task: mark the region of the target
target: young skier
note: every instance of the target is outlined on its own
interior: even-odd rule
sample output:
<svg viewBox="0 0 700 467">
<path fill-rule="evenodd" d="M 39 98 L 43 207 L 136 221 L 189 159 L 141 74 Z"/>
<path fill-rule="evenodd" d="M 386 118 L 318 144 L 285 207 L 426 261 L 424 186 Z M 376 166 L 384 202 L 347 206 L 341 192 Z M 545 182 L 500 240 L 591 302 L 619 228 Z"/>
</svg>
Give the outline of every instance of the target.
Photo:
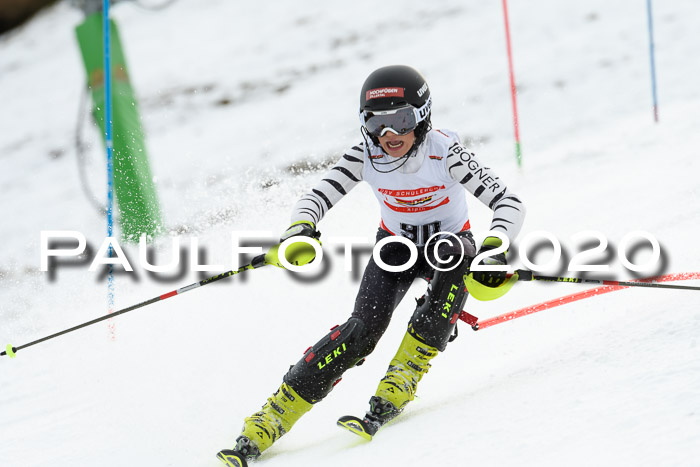
<svg viewBox="0 0 700 467">
<path fill-rule="evenodd" d="M 243 430 L 233 449 L 220 451 L 217 456 L 229 467 L 245 467 L 247 459 L 256 458 L 280 437 L 289 431 L 299 418 L 327 395 L 346 370 L 361 363 L 372 352 L 388 325 L 393 312 L 415 279 L 424 278 L 429 281 L 427 292 L 419 301 L 397 352 L 369 402 L 369 409 L 364 418 L 342 417 L 339 424 L 368 439 L 385 423 L 399 414 L 414 397 L 418 383 L 430 367 L 430 361 L 446 348 L 456 330 L 456 322 L 468 295 L 465 286 L 497 288 L 505 286 L 506 271 L 468 272 L 476 250 L 470 229 L 465 189 L 494 212 L 490 230 L 500 232 L 512 242 L 521 229 L 525 212 L 523 204 L 494 173 L 465 148 L 453 132 L 431 128 L 431 96 L 427 83 L 420 73 L 408 66 L 386 66 L 371 73 L 362 87 L 360 99 L 361 130 L 364 142 L 350 149 L 312 190 L 297 202 L 291 216 L 292 225 L 281 235 L 281 241 L 300 235 L 318 239 L 320 235 L 316 227 L 329 210 L 360 181 L 368 182 L 380 204 L 381 219 L 376 242 L 391 236 L 404 236 L 418 247 L 418 258 L 410 268 L 400 272 L 390 272 L 387 267 L 408 264 L 411 253 L 408 247 L 397 242 L 387 243 L 380 251 L 381 266 L 371 257 L 365 269 L 352 314 L 345 323 L 333 329 L 317 343 L 287 372 L 280 387 L 258 412 L 245 419 Z M 501 239 L 495 236 L 484 239 L 479 252 L 501 247 Z M 489 257 L 484 263 L 506 265 L 504 252 Z M 422 248 L 431 236 L 440 232 L 439 248 Z"/>
</svg>

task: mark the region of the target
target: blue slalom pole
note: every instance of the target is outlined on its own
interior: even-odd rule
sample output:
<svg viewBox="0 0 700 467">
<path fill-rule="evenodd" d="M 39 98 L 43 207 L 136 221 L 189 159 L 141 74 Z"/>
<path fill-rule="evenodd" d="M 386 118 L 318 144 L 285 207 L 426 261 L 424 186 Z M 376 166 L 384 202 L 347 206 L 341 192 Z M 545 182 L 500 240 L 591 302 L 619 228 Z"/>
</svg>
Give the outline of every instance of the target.
<svg viewBox="0 0 700 467">
<path fill-rule="evenodd" d="M 105 138 L 107 158 L 107 207 L 106 211 L 107 223 L 107 237 L 113 237 L 113 214 L 114 194 L 113 171 L 113 139 L 112 108 L 111 74 L 110 35 L 109 0 L 104 0 L 103 5 L 103 27 L 104 61 L 105 117 Z M 111 313 L 114 309 L 114 280 L 113 267 L 110 263 L 108 273 L 108 312 Z M 109 257 L 112 257 L 113 251 L 110 243 L 109 253 Z"/>
<path fill-rule="evenodd" d="M 654 121 L 658 123 L 658 106 L 656 84 L 656 73 L 655 66 L 654 47 L 653 30 L 652 9 L 651 0 L 647 0 L 648 25 L 649 37 L 650 62 L 651 70 L 653 106 Z"/>
</svg>

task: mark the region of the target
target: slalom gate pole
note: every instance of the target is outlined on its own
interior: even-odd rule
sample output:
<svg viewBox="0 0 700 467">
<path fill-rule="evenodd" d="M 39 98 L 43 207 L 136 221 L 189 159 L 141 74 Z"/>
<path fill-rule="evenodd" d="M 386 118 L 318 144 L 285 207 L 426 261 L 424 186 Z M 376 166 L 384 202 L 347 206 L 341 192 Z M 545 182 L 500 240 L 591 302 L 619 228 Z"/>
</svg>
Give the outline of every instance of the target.
<svg viewBox="0 0 700 467">
<path fill-rule="evenodd" d="M 91 325 L 105 320 L 146 306 L 206 285 L 237 274 L 249 269 L 255 269 L 272 263 L 267 262 L 264 254 L 254 258 L 249 264 L 243 266 L 236 270 L 231 270 L 186 286 L 142 302 L 120 310 L 112 312 L 92 320 L 39 339 L 20 346 L 14 347 L 10 344 L 7 345 L 5 351 L 0 352 L 0 356 L 7 355 L 14 359 L 16 353 L 20 350 L 46 341 Z"/>
<path fill-rule="evenodd" d="M 475 331 L 541 311 L 588 298 L 613 292 L 632 287 L 648 287 L 687 290 L 700 290 L 700 287 L 665 284 L 659 282 L 665 282 L 683 280 L 695 280 L 700 279 L 700 272 L 691 272 L 670 274 L 626 282 L 622 281 L 614 281 L 533 275 L 531 271 L 517 270 L 521 281 L 541 280 L 551 282 L 596 284 L 601 286 L 549 300 L 538 304 L 532 305 L 497 316 L 481 320 L 465 311 L 461 312 L 459 318 L 471 326 Z"/>
<path fill-rule="evenodd" d="M 522 163 L 521 145 L 520 140 L 516 93 L 516 88 L 513 65 L 511 40 L 508 16 L 507 0 L 502 1 L 504 15 L 507 50 L 507 55 L 508 59 L 511 94 L 513 113 L 514 130 L 515 134 L 516 150 L 516 158 L 518 167 L 520 167 Z"/>
<path fill-rule="evenodd" d="M 103 70 L 104 78 L 105 108 L 105 141 L 107 161 L 107 204 L 106 208 L 107 232 L 108 237 L 113 237 L 113 204 L 114 206 L 113 147 L 112 96 L 111 85 L 110 25 L 109 12 L 109 6 L 110 0 L 104 0 L 103 5 L 103 36 L 104 58 Z M 107 286 L 107 301 L 108 313 L 113 313 L 114 309 L 114 278 L 113 265 L 110 264 L 108 269 Z M 110 258 L 113 256 L 113 250 L 111 242 L 107 253 Z M 110 332 L 113 340 L 115 338 L 113 325 L 110 325 Z"/>
<path fill-rule="evenodd" d="M 659 120 L 656 81 L 655 56 L 654 51 L 653 25 L 651 0 L 647 0 L 648 31 L 649 37 L 649 47 L 650 59 L 651 77 L 654 120 L 657 124 Z"/>
</svg>

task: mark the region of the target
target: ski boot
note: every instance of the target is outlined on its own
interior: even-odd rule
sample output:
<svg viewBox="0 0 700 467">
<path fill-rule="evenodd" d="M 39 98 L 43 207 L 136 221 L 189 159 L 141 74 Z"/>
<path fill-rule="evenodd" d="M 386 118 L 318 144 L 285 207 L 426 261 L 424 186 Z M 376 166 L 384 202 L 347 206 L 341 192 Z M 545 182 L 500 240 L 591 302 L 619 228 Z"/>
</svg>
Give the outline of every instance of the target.
<svg viewBox="0 0 700 467">
<path fill-rule="evenodd" d="M 420 342 L 409 330 L 405 336 L 396 354 L 392 360 L 385 375 L 380 382 L 375 395 L 383 400 L 391 403 L 400 413 L 408 403 L 414 399 L 418 383 L 431 366 L 429 362 L 438 354 L 438 349 Z M 375 406 L 376 410 L 382 406 Z"/>
<path fill-rule="evenodd" d="M 370 409 L 362 419 L 352 416 L 341 417 L 338 421 L 338 425 L 368 440 L 372 438 L 380 428 L 401 413 L 407 404 L 414 398 L 418 383 L 430 367 L 429 361 L 438 354 L 438 349 L 423 343 L 413 336 L 411 332 L 407 332 L 396 354 L 392 360 L 385 375 L 380 382 L 375 395 L 370 400 Z"/>
<path fill-rule="evenodd" d="M 312 405 L 299 396 L 288 384 L 282 383 L 281 387 L 271 396 L 261 410 L 245 419 L 242 434 L 236 439 L 236 445 L 233 449 L 220 451 L 217 456 L 223 463 L 230 467 L 247 467 L 247 460 L 256 458 L 282 436 L 287 433 L 302 415 L 311 409 Z"/>
</svg>

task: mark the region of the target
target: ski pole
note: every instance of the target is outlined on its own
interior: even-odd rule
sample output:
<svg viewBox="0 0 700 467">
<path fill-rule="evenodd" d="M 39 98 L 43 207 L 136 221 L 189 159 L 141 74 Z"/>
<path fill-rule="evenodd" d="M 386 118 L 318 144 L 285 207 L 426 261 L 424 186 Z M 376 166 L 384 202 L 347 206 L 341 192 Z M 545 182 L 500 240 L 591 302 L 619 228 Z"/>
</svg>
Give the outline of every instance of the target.
<svg viewBox="0 0 700 467">
<path fill-rule="evenodd" d="M 656 281 L 660 277 L 654 277 L 642 279 L 635 281 L 620 281 L 608 280 L 590 279 L 571 277 L 545 276 L 534 274 L 530 271 L 526 270 L 516 270 L 520 281 L 526 281 L 537 280 L 553 282 L 576 283 L 592 284 L 609 286 L 630 287 L 644 287 L 689 290 L 700 290 L 700 286 L 689 286 L 669 284 L 662 284 Z"/>
<path fill-rule="evenodd" d="M 46 341 L 91 325 L 105 320 L 146 306 L 186 292 L 237 274 L 249 269 L 255 269 L 270 264 L 274 264 L 267 259 L 265 254 L 256 257 L 248 264 L 243 266 L 236 270 L 231 270 L 186 286 L 128 307 L 105 315 L 89 321 L 42 338 L 26 344 L 14 347 L 10 344 L 7 345 L 5 351 L 0 352 L 0 356 L 8 355 L 10 358 L 14 358 L 16 353 L 20 350 Z"/>
</svg>

